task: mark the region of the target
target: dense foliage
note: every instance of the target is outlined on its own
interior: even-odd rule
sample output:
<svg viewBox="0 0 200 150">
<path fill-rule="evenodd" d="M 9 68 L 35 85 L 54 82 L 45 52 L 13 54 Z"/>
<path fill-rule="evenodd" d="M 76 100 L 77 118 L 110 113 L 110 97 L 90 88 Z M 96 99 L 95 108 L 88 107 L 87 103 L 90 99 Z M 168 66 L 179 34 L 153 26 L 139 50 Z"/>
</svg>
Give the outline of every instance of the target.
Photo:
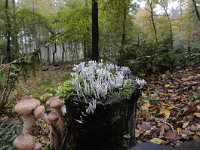
<svg viewBox="0 0 200 150">
<path fill-rule="evenodd" d="M 16 86 L 16 82 L 19 82 L 19 79 L 22 78 L 25 80 L 28 73 L 28 72 L 36 70 L 35 69 L 35 62 L 33 58 L 32 54 L 23 54 L 21 58 L 10 63 L 0 65 L 0 94 L 1 92 L 0 99 L 0 115 L 5 112 L 3 111 L 5 110 L 11 106 L 12 102 L 11 100 L 10 102 L 10 97 L 11 93 L 15 90 Z"/>
<path fill-rule="evenodd" d="M 199 47 L 198 43 L 199 39 L 199 0 L 194 1 L 180 0 L 170 1 L 172 0 L 148 0 L 136 1 L 126 0 L 122 1 L 116 0 L 103 0 L 98 2 L 99 12 L 99 43 L 100 57 L 106 60 L 123 65 L 127 65 L 135 72 L 142 71 L 150 73 L 160 71 L 164 71 L 175 68 L 199 63 Z M 37 1 L 33 0 L 21 1 L 22 0 L 14 1 L 8 3 L 8 5 L 0 5 L 0 13 L 2 16 L 0 19 L 0 55 L 1 63 L 8 62 L 8 58 L 13 60 L 18 57 L 20 50 L 25 52 L 36 51 L 37 59 L 40 63 L 54 63 L 63 62 L 71 60 L 83 59 L 87 59 L 91 58 L 91 54 L 92 19 L 91 14 L 92 0 L 59 0 Z M 1 4 L 6 2 L 1 0 Z"/>
</svg>

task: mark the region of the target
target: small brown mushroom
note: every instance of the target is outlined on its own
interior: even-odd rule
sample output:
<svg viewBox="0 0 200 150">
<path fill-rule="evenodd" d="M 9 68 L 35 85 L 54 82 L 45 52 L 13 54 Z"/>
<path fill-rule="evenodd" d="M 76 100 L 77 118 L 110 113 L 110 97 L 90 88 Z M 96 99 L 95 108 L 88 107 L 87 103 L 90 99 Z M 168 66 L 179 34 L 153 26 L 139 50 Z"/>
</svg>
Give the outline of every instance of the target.
<svg viewBox="0 0 200 150">
<path fill-rule="evenodd" d="M 56 125 L 57 122 L 59 118 L 59 114 L 58 116 L 57 112 L 55 112 L 51 111 L 48 115 L 47 118 L 51 125 Z"/>
<path fill-rule="evenodd" d="M 40 118 L 42 118 L 43 114 L 44 114 L 45 108 L 44 106 L 38 106 L 34 111 L 34 116 L 36 120 Z"/>
<path fill-rule="evenodd" d="M 59 118 L 59 114 L 58 116 L 57 112 L 50 112 L 47 117 L 48 121 L 49 121 L 51 126 L 50 127 L 50 132 L 49 136 L 50 140 L 50 145 L 51 149 L 53 149 L 57 150 L 59 145 L 59 137 L 60 139 L 59 134 L 57 130 L 56 125 L 56 124 Z"/>
<path fill-rule="evenodd" d="M 35 142 L 33 137 L 31 135 L 27 134 L 22 134 L 20 135 L 14 140 L 13 145 L 16 150 L 33 150 L 35 146 Z"/>
<path fill-rule="evenodd" d="M 53 109 L 58 112 L 61 117 L 62 115 L 61 107 L 64 105 L 64 101 L 60 100 L 59 98 L 55 96 L 56 97 L 50 97 L 48 101 L 47 100 L 46 105 L 51 107 Z"/>
<path fill-rule="evenodd" d="M 37 100 L 33 98 L 29 97 L 23 97 L 22 100 L 15 105 L 14 111 L 18 113 L 18 114 L 22 116 L 23 124 L 23 133 L 27 133 L 32 134 L 32 126 L 34 122 L 34 119 L 32 113 L 34 109 L 40 105 L 40 102 Z"/>
<path fill-rule="evenodd" d="M 64 122 L 62 116 L 63 116 L 62 109 L 63 105 L 64 107 L 64 101 L 59 99 L 59 97 L 55 97 L 57 96 L 53 97 L 50 97 L 48 101 L 46 103 L 50 108 L 56 111 L 59 115 L 59 120 L 57 121 L 57 125 L 56 125 L 59 129 L 60 134 L 63 135 L 64 129 Z"/>
</svg>

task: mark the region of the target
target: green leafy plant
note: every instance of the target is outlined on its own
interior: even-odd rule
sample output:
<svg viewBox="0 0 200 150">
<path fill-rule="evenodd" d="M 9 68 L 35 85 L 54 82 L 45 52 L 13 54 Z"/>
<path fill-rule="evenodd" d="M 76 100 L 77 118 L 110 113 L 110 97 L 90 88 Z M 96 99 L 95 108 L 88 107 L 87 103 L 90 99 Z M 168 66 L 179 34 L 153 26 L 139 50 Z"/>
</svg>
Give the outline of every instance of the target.
<svg viewBox="0 0 200 150">
<path fill-rule="evenodd" d="M 74 89 L 72 85 L 71 80 L 66 80 L 63 84 L 58 87 L 57 94 L 60 98 L 62 98 L 66 100 L 68 100 L 70 97 L 75 95 Z"/>
<path fill-rule="evenodd" d="M 126 99 L 130 99 L 130 97 L 133 91 L 133 80 L 128 80 L 126 84 L 118 91 L 111 93 L 111 97 L 112 96 L 122 97 Z"/>
<path fill-rule="evenodd" d="M 0 121 L 0 150 L 14 150 L 14 149 L 12 145 L 13 141 L 21 132 L 21 123 L 18 121 Z"/>
<path fill-rule="evenodd" d="M 200 100 L 200 92 L 196 92 L 198 93 L 194 93 L 191 97 L 192 100 Z"/>
</svg>

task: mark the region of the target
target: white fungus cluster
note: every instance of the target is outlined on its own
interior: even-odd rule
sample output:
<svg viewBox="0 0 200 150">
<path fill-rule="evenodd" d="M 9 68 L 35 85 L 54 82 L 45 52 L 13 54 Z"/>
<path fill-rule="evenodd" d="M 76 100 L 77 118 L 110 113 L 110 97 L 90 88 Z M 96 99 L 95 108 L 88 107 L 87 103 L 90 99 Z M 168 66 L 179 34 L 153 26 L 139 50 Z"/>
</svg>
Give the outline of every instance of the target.
<svg viewBox="0 0 200 150">
<path fill-rule="evenodd" d="M 72 84 L 79 97 L 84 97 L 84 95 L 92 96 L 96 99 L 100 99 L 101 98 L 106 99 L 106 95 L 116 89 L 118 89 L 126 84 L 128 80 L 128 76 L 130 73 L 130 69 L 127 67 L 120 67 L 116 65 L 112 64 L 104 64 L 101 60 L 100 64 L 95 61 L 90 61 L 87 63 L 83 62 L 79 64 L 74 66 L 72 75 Z"/>
</svg>

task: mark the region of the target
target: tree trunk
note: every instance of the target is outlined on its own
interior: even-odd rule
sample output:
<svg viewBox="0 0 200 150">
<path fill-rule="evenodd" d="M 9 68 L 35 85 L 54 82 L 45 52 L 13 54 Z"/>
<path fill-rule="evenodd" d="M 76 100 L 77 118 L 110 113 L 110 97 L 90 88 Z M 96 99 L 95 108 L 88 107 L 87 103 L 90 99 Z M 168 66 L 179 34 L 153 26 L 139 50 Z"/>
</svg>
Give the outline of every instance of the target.
<svg viewBox="0 0 200 150">
<path fill-rule="evenodd" d="M 13 49 L 14 53 L 18 52 L 19 48 L 18 38 L 17 33 L 18 35 L 16 28 L 14 28 L 13 31 L 12 37 Z M 16 5 L 15 0 L 12 0 L 12 5 L 13 9 L 12 7 L 13 12 L 13 16 L 14 26 L 16 26 L 17 25 L 16 16 L 15 17 L 16 13 Z"/>
<path fill-rule="evenodd" d="M 62 64 L 64 62 L 65 54 L 65 50 L 66 52 L 65 48 L 65 44 L 62 44 L 62 50 L 63 48 L 62 55 Z"/>
<path fill-rule="evenodd" d="M 51 63 L 50 58 L 50 50 L 49 46 L 46 46 L 47 50 L 47 61 L 49 65 Z"/>
<path fill-rule="evenodd" d="M 84 52 L 84 58 L 86 61 L 87 57 L 87 42 L 86 35 L 85 33 L 84 38 L 83 48 Z"/>
<path fill-rule="evenodd" d="M 169 13 L 167 11 L 167 6 L 163 5 L 165 4 L 160 4 L 163 8 L 167 17 L 169 24 L 170 30 L 169 28 L 170 32 L 170 41 L 169 45 L 170 43 L 170 48 L 173 48 L 173 33 L 171 21 L 169 15 Z"/>
<path fill-rule="evenodd" d="M 11 57 L 12 59 L 11 52 L 11 24 L 10 20 L 9 11 L 8 0 L 5 0 L 5 10 L 6 24 L 6 34 L 7 44 L 6 48 L 7 56 L 6 55 L 7 59 L 6 58 L 7 62 L 11 62 Z"/>
<path fill-rule="evenodd" d="M 153 9 L 153 5 L 152 1 L 148 0 L 149 5 L 150 9 L 151 19 L 154 32 L 155 36 L 156 43 L 157 41 L 158 43 L 157 32 L 157 31 L 154 18 Z"/>
<path fill-rule="evenodd" d="M 88 42 L 89 36 L 88 32 L 89 34 L 89 15 L 88 8 L 89 10 L 88 5 L 88 0 L 85 0 L 85 4 L 86 14 L 85 18 L 86 16 L 86 31 L 84 35 L 84 44 L 83 42 L 84 50 L 84 58 L 85 60 L 88 58 L 88 54 L 89 46 L 88 48 L 89 44 Z"/>
<path fill-rule="evenodd" d="M 180 13 L 180 22 L 179 26 L 180 34 L 180 42 L 181 48 L 183 48 L 182 44 L 183 46 L 183 14 L 182 3 L 183 2 L 179 1 Z"/>
<path fill-rule="evenodd" d="M 129 99 L 122 97 L 118 97 L 114 96 L 104 101 L 99 100 L 96 105 L 96 109 L 93 114 L 89 114 L 85 113 L 85 110 L 88 106 L 88 102 L 93 101 L 89 97 L 86 101 L 75 96 L 66 101 L 67 113 L 65 117 L 67 126 L 66 132 L 64 133 L 65 137 L 63 141 L 64 141 L 61 149 L 64 150 L 70 149 L 71 150 L 126 150 L 132 147 L 136 144 L 135 130 L 136 126 L 136 117 L 137 101 L 141 94 L 141 91 L 137 85 L 134 85 L 134 91 L 132 91 L 132 95 Z"/>
<path fill-rule="evenodd" d="M 55 55 L 57 51 L 57 45 L 58 44 L 54 43 L 54 47 L 53 56 L 53 64 L 55 64 Z"/>
<path fill-rule="evenodd" d="M 197 7 L 196 0 L 192 0 L 195 11 L 197 17 L 200 23 L 200 14 Z"/>
<path fill-rule="evenodd" d="M 99 57 L 99 53 L 98 44 L 99 38 L 98 23 L 98 5 L 97 0 L 92 0 L 92 60 L 94 60 L 98 61 Z"/>
<path fill-rule="evenodd" d="M 122 30 L 122 35 L 121 48 L 121 52 L 123 52 L 125 43 L 126 33 L 126 25 L 127 15 L 127 11 L 125 7 L 123 13 L 123 17 Z"/>
<path fill-rule="evenodd" d="M 32 7 L 33 13 L 36 9 L 35 8 L 36 2 L 35 4 L 35 0 L 32 0 Z"/>
</svg>

